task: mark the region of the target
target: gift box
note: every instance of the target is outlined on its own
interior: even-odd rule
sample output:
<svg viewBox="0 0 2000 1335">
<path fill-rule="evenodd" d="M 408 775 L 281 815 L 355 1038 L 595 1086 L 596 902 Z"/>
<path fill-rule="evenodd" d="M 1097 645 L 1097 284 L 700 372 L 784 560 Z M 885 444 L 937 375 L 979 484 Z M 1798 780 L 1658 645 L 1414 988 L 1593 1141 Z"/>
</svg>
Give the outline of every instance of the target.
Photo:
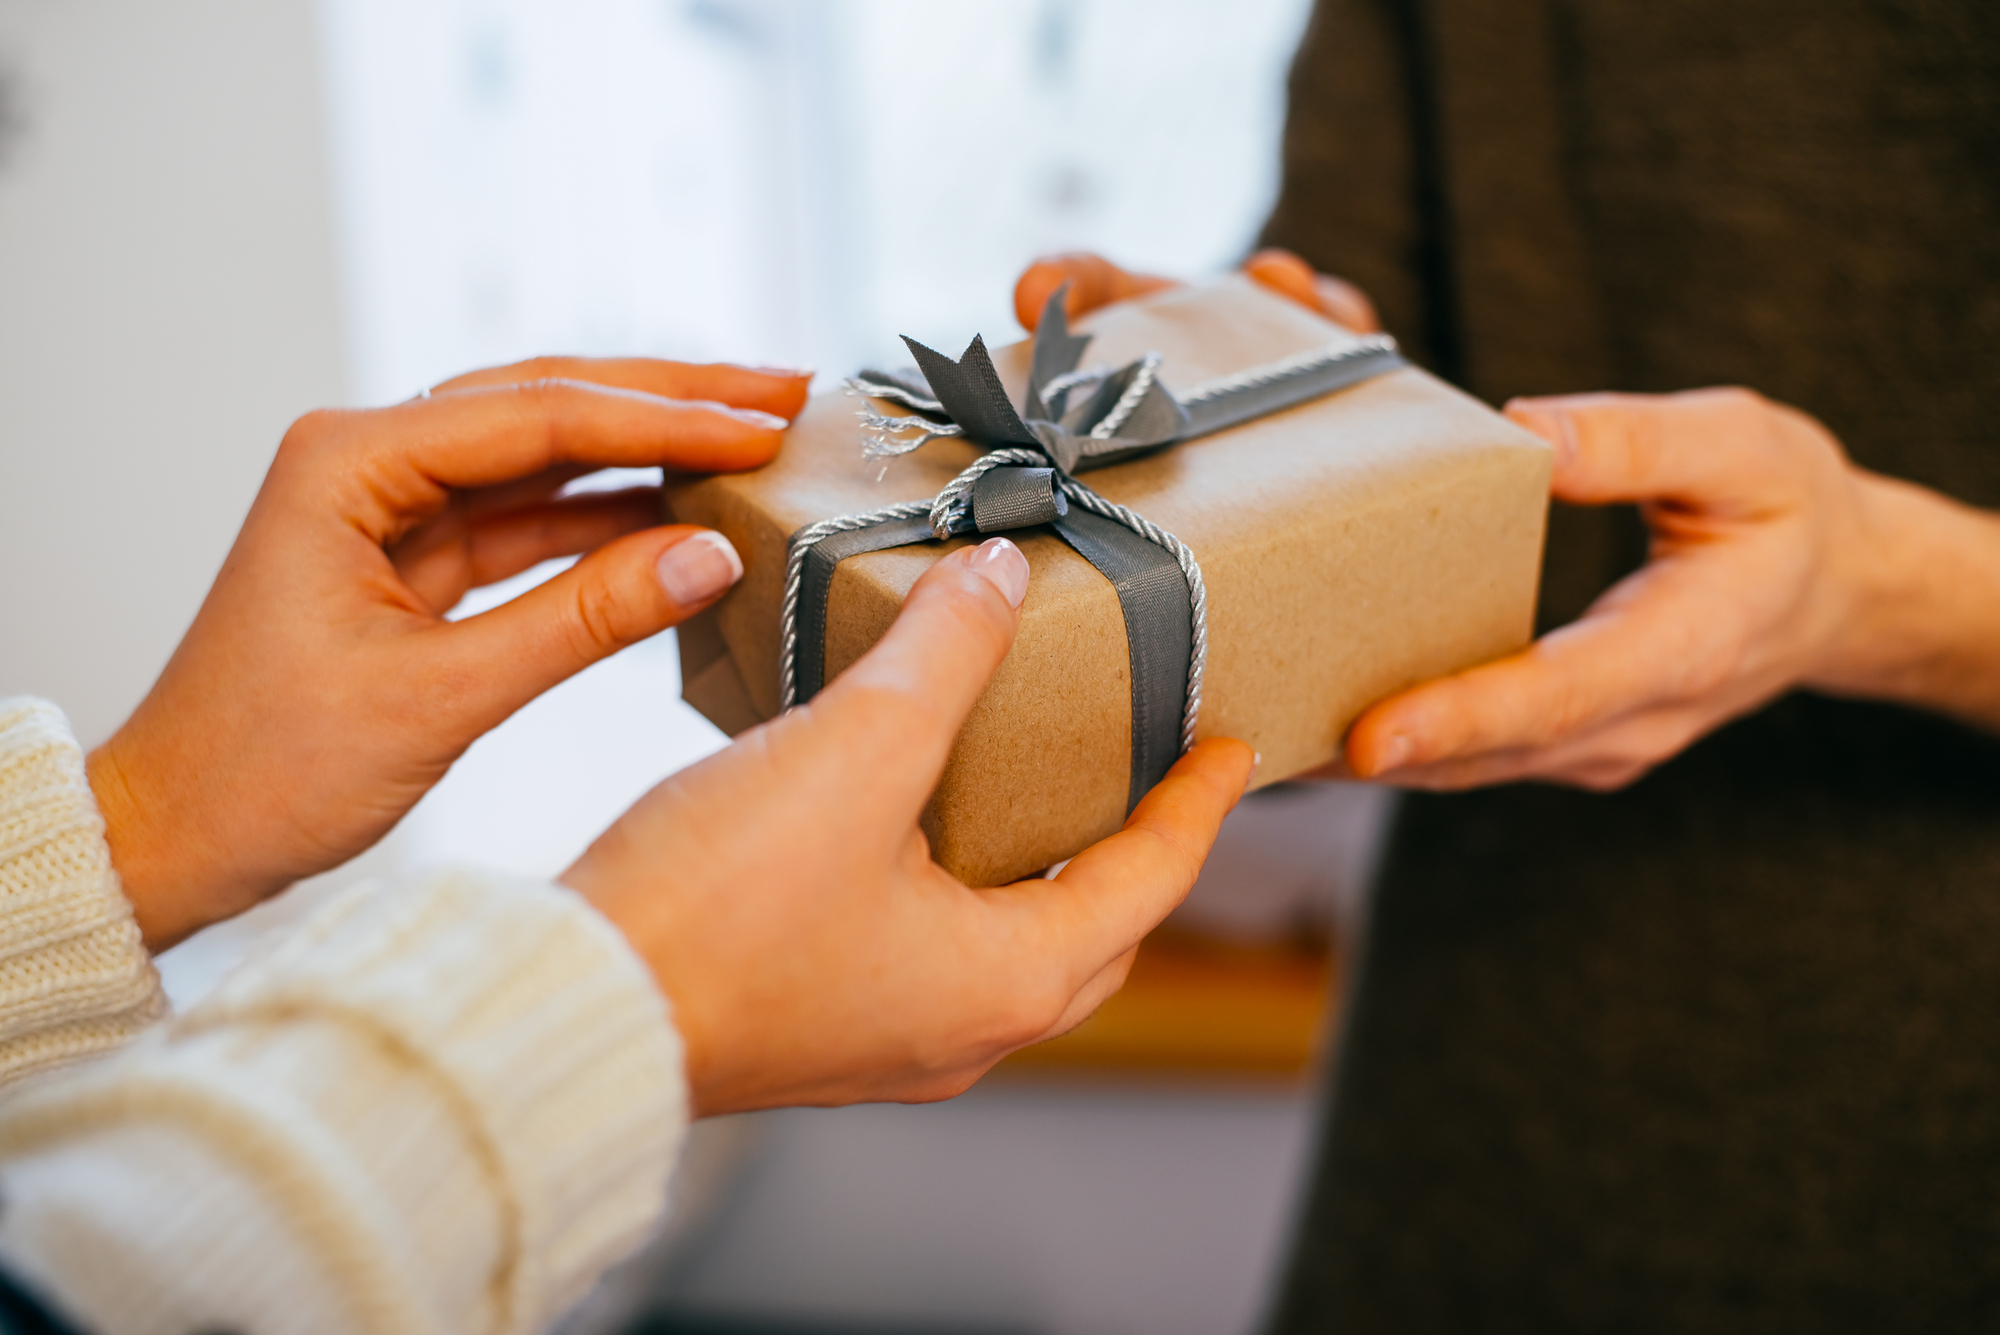
<svg viewBox="0 0 2000 1335">
<path fill-rule="evenodd" d="M 883 635 L 915 580 L 945 552 L 1003 530 L 1024 550 L 1032 570 L 1016 644 L 966 722 L 922 822 L 937 861 L 971 885 L 1003 883 L 1056 863 L 1118 829 L 1137 797 L 1191 735 L 1239 737 L 1261 751 L 1260 786 L 1333 762 L 1347 727 L 1367 705 L 1409 685 L 1514 652 L 1530 639 L 1551 469 L 1549 447 L 1473 399 L 1320 317 L 1239 278 L 1109 307 L 1079 323 L 1088 347 L 1047 318 L 1040 339 L 987 354 L 977 341 L 958 364 L 913 344 L 924 374 L 882 375 L 811 400 L 773 463 L 750 473 L 668 481 L 673 517 L 721 530 L 742 554 L 746 573 L 734 591 L 679 630 L 684 698 L 729 734 L 742 733 L 836 675 Z M 863 438 L 906 443 L 946 432 L 897 457 L 866 457 Z M 845 517 L 874 515 L 873 541 L 906 544 L 872 551 Z M 1130 568 L 1133 544 L 1167 563 Z M 968 482 L 967 471 L 1004 458 L 1014 463 Z M 1048 372 L 1079 360 L 1122 370 Z M 998 376 L 982 400 L 976 376 Z"/>
</svg>

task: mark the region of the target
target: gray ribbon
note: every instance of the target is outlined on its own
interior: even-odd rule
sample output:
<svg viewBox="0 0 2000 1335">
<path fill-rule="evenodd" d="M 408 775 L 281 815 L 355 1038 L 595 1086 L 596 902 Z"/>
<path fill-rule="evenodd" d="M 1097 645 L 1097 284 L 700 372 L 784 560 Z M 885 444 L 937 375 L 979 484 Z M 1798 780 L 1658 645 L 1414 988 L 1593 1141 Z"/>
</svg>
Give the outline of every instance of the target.
<svg viewBox="0 0 2000 1335">
<path fill-rule="evenodd" d="M 1049 298 L 1036 334 L 1023 416 L 1009 401 L 981 337 L 975 336 L 958 362 L 908 338 L 904 339 L 937 403 L 938 413 L 972 442 L 990 449 L 1012 446 L 1037 449 L 1066 474 L 1132 457 L 1189 436 L 1190 420 L 1186 409 L 1157 379 L 1158 355 L 1152 354 L 1116 371 L 1076 373 L 1089 337 L 1070 335 L 1063 303 L 1067 283 Z M 866 370 L 855 381 L 868 394 L 880 383 L 907 389 L 899 380 Z"/>
<path fill-rule="evenodd" d="M 905 337 L 923 378 L 866 370 L 849 382 L 852 391 L 914 410 L 897 418 L 862 409 L 867 458 L 903 454 L 941 436 L 959 436 L 988 451 L 929 501 L 908 502 L 808 525 L 792 535 L 781 619 L 781 704 L 787 708 L 811 698 L 823 684 L 826 617 L 833 572 L 848 556 L 970 533 L 989 534 L 1045 524 L 1110 580 L 1121 604 L 1131 669 L 1132 749 L 1128 812 L 1193 741 L 1206 657 L 1206 592 L 1198 563 L 1183 542 L 1127 507 L 1113 504 L 1077 480 L 1074 474 L 1226 428 L 1340 389 L 1406 364 L 1387 335 L 1370 336 L 1353 345 L 1319 349 L 1198 386 L 1179 398 L 1158 381 L 1158 353 L 1116 369 L 1077 370 L 1090 338 L 1069 333 L 1063 286 L 1049 297 L 1034 341 L 1029 384 L 1020 411 L 1010 401 L 980 336 L 956 361 Z"/>
<path fill-rule="evenodd" d="M 979 478 L 973 487 L 972 510 L 975 527 L 981 534 L 990 534 L 1055 522 L 1070 513 L 1068 503 L 1057 485 L 1054 468 L 1015 467 L 996 467 Z"/>
<path fill-rule="evenodd" d="M 1194 618 L 1191 614 L 1190 582 L 1171 553 L 1120 523 L 1080 509 L 1051 525 L 1057 534 L 1110 580 L 1118 598 L 1127 635 L 1131 688 L 1131 749 L 1127 813 L 1155 785 L 1185 748 L 1181 731 L 1199 711 L 1199 675 L 1191 675 Z M 1191 697 L 1196 709 L 1186 709 Z"/>
</svg>

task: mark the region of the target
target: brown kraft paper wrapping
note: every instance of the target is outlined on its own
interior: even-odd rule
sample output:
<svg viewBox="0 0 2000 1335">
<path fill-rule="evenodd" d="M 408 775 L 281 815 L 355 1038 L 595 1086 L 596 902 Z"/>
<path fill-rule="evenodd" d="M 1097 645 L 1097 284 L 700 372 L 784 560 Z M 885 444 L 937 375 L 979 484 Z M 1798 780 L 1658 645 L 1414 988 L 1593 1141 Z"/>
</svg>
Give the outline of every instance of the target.
<svg viewBox="0 0 2000 1335">
<path fill-rule="evenodd" d="M 1403 687 L 1516 651 L 1531 634 L 1551 465 L 1548 446 L 1468 396 L 1410 367 L 1261 419 L 1080 476 L 1091 488 L 1157 522 L 1192 548 L 1208 584 L 1209 654 L 1197 736 L 1236 736 L 1262 752 L 1259 785 L 1290 778 L 1337 758 L 1345 729 L 1367 705 Z M 1124 622 L 1110 582 L 1046 529 L 1013 532 L 1032 568 L 1017 642 L 965 724 L 922 822 L 938 862 L 970 885 L 1005 883 L 1067 858 L 1123 824 L 1130 777 L 1131 694 Z M 674 518 L 719 529 L 738 547 L 746 574 L 729 596 L 679 630 L 685 699 L 733 736 L 778 712 L 779 610 L 789 535 L 809 522 L 933 496 L 980 452 L 947 438 L 883 465 L 862 459 L 855 398 L 837 390 L 810 401 L 773 464 L 749 473 L 668 481 Z M 1078 323 L 1094 337 L 1084 363 L 1118 365 L 1152 350 L 1164 354 L 1160 380 L 1175 390 L 1353 336 L 1241 278 L 1110 307 Z M 916 579 L 943 554 L 977 539 L 966 538 L 850 557 L 832 580 L 825 654 L 829 682 L 881 637 Z M 1028 344 L 996 350 L 995 363 L 1017 403 L 1026 378 Z"/>
</svg>

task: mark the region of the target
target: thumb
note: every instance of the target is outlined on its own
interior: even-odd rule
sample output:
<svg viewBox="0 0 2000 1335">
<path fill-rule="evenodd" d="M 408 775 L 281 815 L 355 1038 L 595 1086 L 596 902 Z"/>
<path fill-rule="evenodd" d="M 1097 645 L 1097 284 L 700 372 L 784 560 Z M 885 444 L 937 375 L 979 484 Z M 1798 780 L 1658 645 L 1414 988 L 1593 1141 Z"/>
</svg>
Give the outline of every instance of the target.
<svg viewBox="0 0 2000 1335">
<path fill-rule="evenodd" d="M 1243 265 L 1244 274 L 1260 285 L 1357 333 L 1378 333 L 1383 327 L 1371 299 L 1361 288 L 1341 278 L 1316 272 L 1303 258 L 1288 250 L 1268 247 L 1252 255 Z"/>
<path fill-rule="evenodd" d="M 1022 936 L 1039 960 L 1063 960 L 1078 991 L 1055 1031 L 1078 1022 L 1124 980 L 1117 962 L 1181 902 L 1192 887 L 1226 815 L 1235 806 L 1254 775 L 1257 758 L 1251 747 L 1235 739 L 1210 738 L 1195 744 L 1139 803 L 1119 832 L 1077 854 L 1053 880 L 1031 879 L 981 893 L 1030 915 L 1037 929 Z"/>
<path fill-rule="evenodd" d="M 561 574 L 493 609 L 437 631 L 448 642 L 459 680 L 477 684 L 459 699 L 477 733 L 490 729 L 537 696 L 590 665 L 678 623 L 714 602 L 741 578 L 743 565 L 733 545 L 720 532 L 675 524 L 629 535 L 598 547 Z"/>
<path fill-rule="evenodd" d="M 1674 500 L 1705 503 L 1732 496 L 1758 475 L 1753 449 L 1763 432 L 1745 432 L 1746 420 L 1760 419 L 1770 406 L 1749 390 L 1712 389 L 1664 395 L 1605 393 L 1514 399 L 1504 407 L 1507 416 L 1555 447 L 1553 494 L 1564 501 L 1589 504 Z"/>
<path fill-rule="evenodd" d="M 884 639 L 809 703 L 811 724 L 857 764 L 889 776 L 919 806 L 934 787 L 961 725 L 1013 644 L 1029 579 L 1027 559 L 1010 540 L 994 537 L 981 545 L 950 552 L 918 581 Z"/>
</svg>

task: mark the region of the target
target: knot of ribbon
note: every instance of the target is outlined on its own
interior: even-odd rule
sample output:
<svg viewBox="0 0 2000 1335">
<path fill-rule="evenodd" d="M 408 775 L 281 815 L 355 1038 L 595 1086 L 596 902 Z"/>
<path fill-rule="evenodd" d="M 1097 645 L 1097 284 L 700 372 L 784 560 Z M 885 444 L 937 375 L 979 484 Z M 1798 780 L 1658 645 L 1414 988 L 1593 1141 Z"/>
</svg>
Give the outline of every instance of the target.
<svg viewBox="0 0 2000 1335">
<path fill-rule="evenodd" d="M 1079 481 L 1074 474 L 1190 440 L 1323 395 L 1405 365 L 1392 339 L 1380 334 L 1319 348 L 1200 385 L 1178 396 L 1160 382 L 1161 355 L 1151 352 L 1119 368 L 1078 368 L 1091 337 L 1070 334 L 1064 305 L 1067 283 L 1050 296 L 1035 334 L 1028 383 L 1019 408 L 1011 401 L 979 335 L 956 361 L 906 337 L 918 374 L 863 371 L 848 381 L 849 392 L 910 410 L 898 416 L 862 408 L 864 458 L 884 459 L 910 452 L 937 438 L 959 438 L 986 451 L 933 497 L 803 526 L 790 539 L 780 632 L 780 704 L 787 709 L 810 698 L 823 683 L 826 616 L 833 571 L 848 556 L 960 535 L 1047 526 L 1108 578 L 1120 600 L 1132 671 L 1132 756 L 1128 811 L 1193 741 L 1207 654 L 1206 591 L 1199 564 L 1185 543 L 1135 511 L 1110 501 Z"/>
</svg>

